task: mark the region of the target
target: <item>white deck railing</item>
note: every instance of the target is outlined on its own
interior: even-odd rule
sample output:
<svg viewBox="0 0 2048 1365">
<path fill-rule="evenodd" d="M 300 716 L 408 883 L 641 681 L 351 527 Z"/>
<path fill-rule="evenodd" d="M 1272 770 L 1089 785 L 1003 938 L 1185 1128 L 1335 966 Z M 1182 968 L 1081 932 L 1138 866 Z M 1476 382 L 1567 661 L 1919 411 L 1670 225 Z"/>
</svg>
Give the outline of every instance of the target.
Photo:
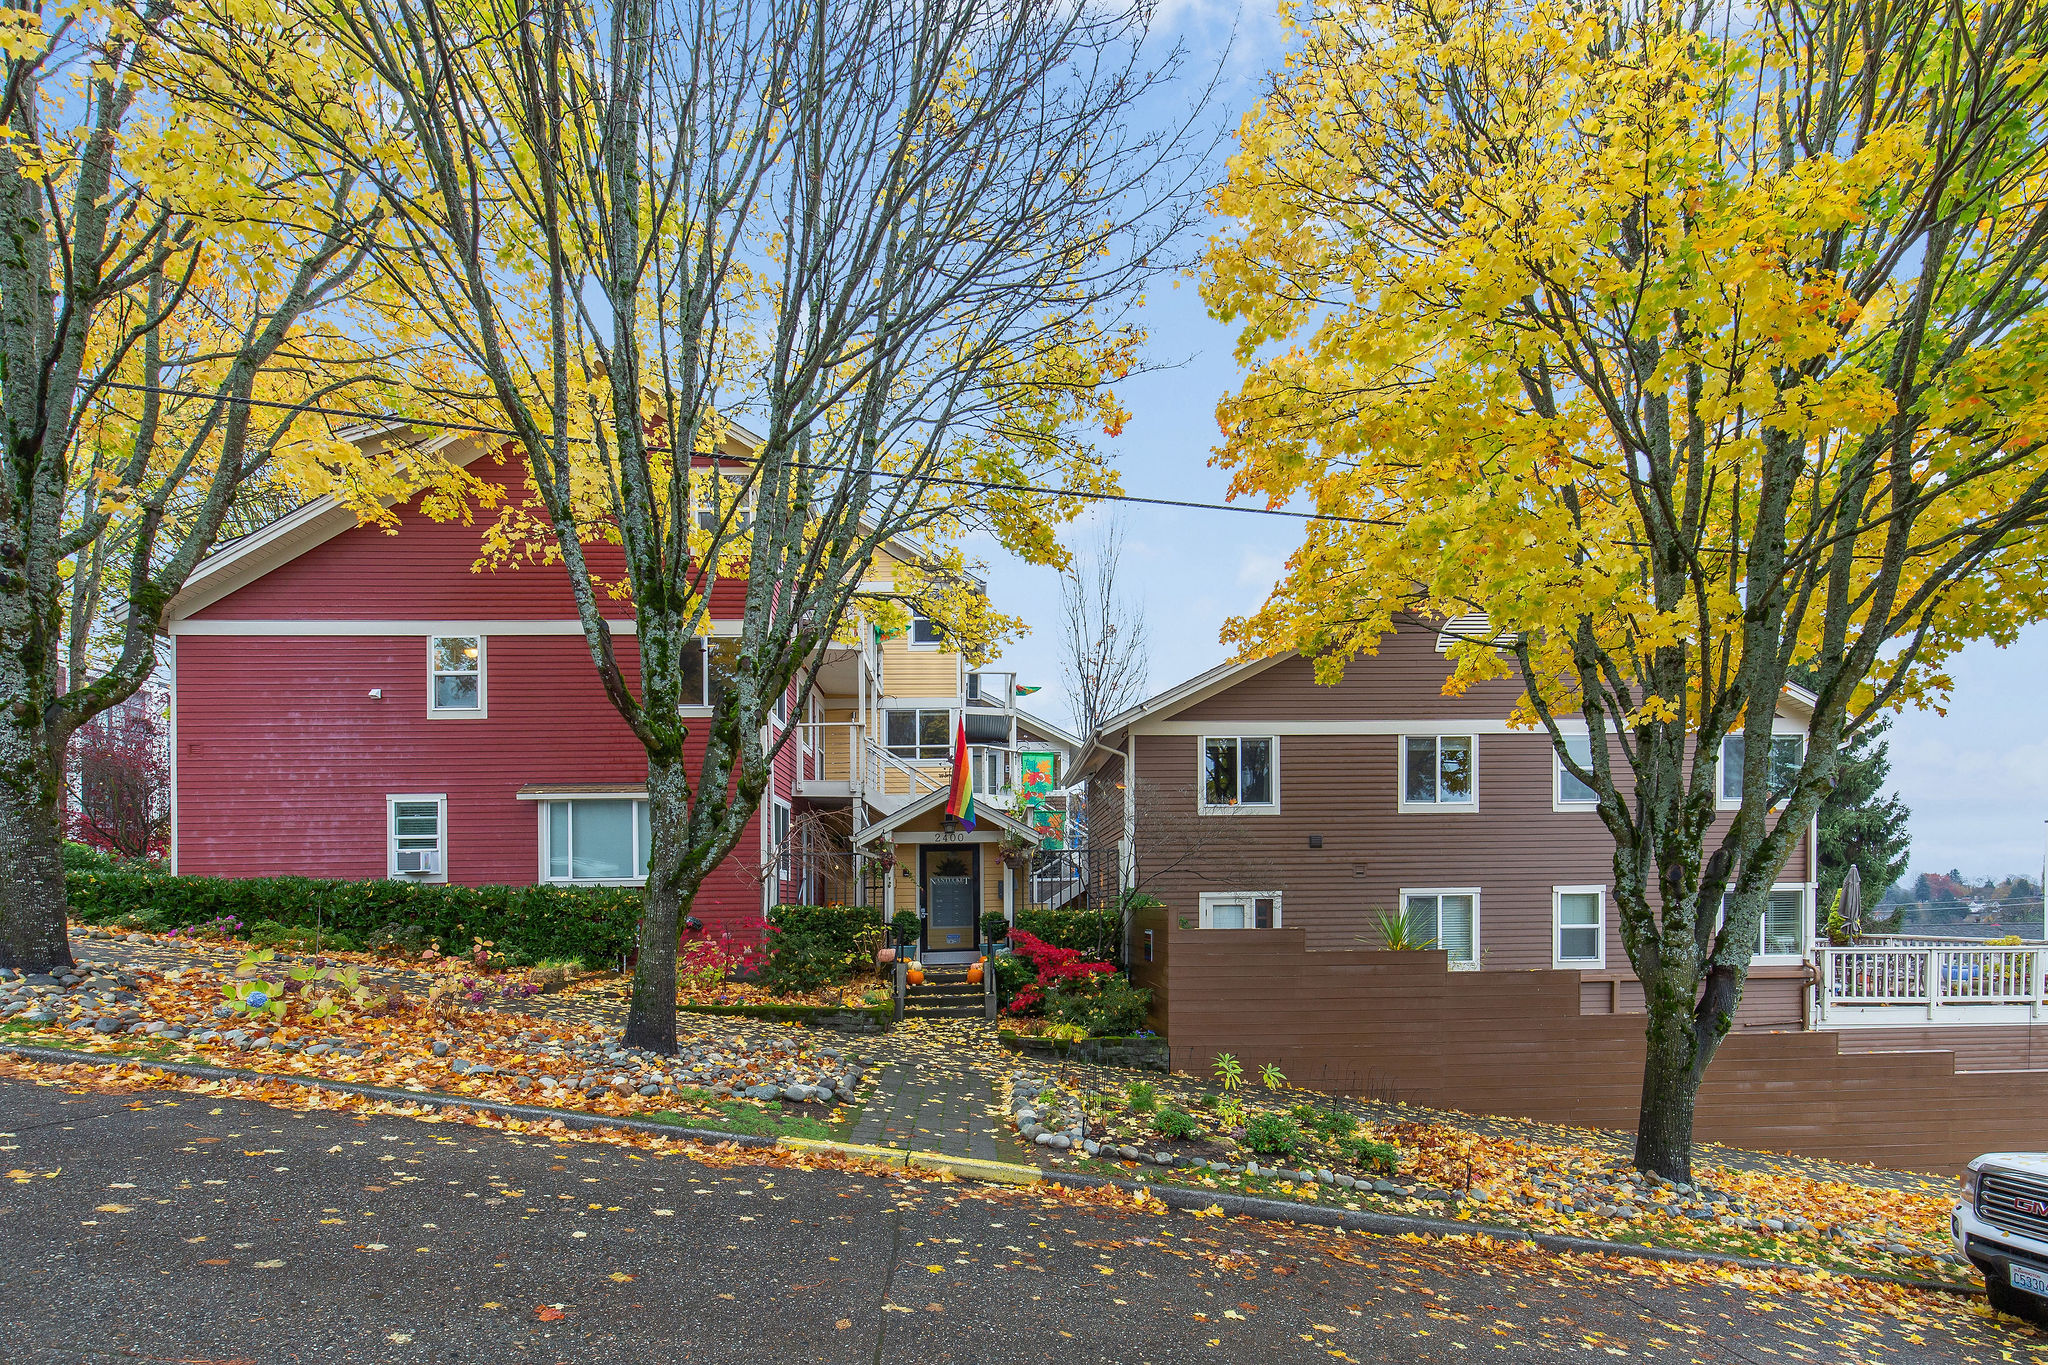
<svg viewBox="0 0 2048 1365">
<path fill-rule="evenodd" d="M 1908 946 L 1891 942 L 1816 950 L 1818 972 L 1816 1022 L 1823 1027 L 1878 1024 L 2034 1022 L 2048 1017 L 2048 945 L 1987 946 L 1962 940 L 1941 940 Z"/>
</svg>

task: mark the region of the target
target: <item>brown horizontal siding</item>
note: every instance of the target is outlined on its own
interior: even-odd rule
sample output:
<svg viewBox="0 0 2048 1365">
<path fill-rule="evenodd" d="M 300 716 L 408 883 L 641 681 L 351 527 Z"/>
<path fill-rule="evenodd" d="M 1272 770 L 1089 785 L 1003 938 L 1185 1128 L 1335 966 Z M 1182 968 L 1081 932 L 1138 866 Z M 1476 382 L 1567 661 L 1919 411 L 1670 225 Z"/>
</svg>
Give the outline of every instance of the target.
<svg viewBox="0 0 2048 1365">
<path fill-rule="evenodd" d="M 1218 934 L 1179 930 L 1170 911 L 1160 935 L 1161 953 L 1140 980 L 1172 980 L 1154 1017 L 1167 1033 L 1176 1069 L 1206 1074 L 1216 1053 L 1229 1050 L 1249 1069 L 1274 1062 L 1298 1085 L 1454 1109 L 1629 1130 L 1636 1121 L 1643 1059 L 1642 1019 L 1582 1013 L 1584 986 L 1574 972 L 1450 974 L 1438 953 L 1308 952 L 1305 933 L 1294 930 Z M 1698 1107 L 1697 1136 L 1703 1140 L 1929 1171 L 1952 1170 L 1981 1151 L 2033 1145 L 2048 1115 L 2048 1072 L 1958 1072 L 1953 1051 L 1857 1052 L 1842 1048 L 1842 1034 L 1757 1031 L 1730 1035 L 1709 1072 Z"/>
<path fill-rule="evenodd" d="M 1313 663 L 1299 657 L 1284 658 L 1227 689 L 1173 714 L 1176 721 L 1260 720 L 1276 718 L 1375 721 L 1445 718 L 1507 718 L 1524 691 L 1518 677 L 1477 683 L 1457 697 L 1443 696 L 1442 686 L 1450 671 L 1447 657 L 1436 652 L 1434 631 L 1410 628 L 1382 637 L 1378 653 L 1353 660 L 1340 683 L 1325 686 L 1315 680 Z"/>
<path fill-rule="evenodd" d="M 1883 1053 L 1937 1048 L 1954 1052 L 1958 1070 L 1973 1071 L 2030 1070 L 2048 1068 L 2048 1026 L 2014 1024 L 2010 1025 L 1934 1025 L 1843 1029 L 1836 1034 L 1845 1053 Z"/>
</svg>

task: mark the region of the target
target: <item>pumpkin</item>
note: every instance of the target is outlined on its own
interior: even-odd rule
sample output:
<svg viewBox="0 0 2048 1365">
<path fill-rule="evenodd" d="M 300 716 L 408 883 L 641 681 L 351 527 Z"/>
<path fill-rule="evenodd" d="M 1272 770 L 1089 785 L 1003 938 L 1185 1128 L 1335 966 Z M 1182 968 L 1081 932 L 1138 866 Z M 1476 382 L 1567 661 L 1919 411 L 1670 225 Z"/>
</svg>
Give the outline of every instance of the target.
<svg viewBox="0 0 2048 1365">
<path fill-rule="evenodd" d="M 907 981 L 909 985 L 920 986 L 925 983 L 925 975 L 920 964 L 913 963 L 907 967 Z"/>
<path fill-rule="evenodd" d="M 966 975 L 967 985 L 978 985 L 982 984 L 985 969 L 984 964 L 986 959 L 981 959 L 969 966 Z"/>
</svg>

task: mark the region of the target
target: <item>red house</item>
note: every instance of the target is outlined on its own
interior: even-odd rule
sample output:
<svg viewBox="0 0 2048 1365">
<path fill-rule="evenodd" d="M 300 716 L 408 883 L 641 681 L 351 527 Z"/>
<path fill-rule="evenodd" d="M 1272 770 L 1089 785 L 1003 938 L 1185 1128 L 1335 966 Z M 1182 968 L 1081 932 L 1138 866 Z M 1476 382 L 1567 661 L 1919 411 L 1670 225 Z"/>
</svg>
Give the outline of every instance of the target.
<svg viewBox="0 0 2048 1365">
<path fill-rule="evenodd" d="M 413 501 L 395 508 L 397 529 L 368 526 L 326 497 L 216 551 L 170 604 L 172 868 L 182 874 L 400 879 L 471 884 L 639 884 L 648 850 L 644 751 L 606 698 L 592 665 L 563 572 L 557 565 L 478 573 L 481 525 L 433 521 Z M 730 858 L 705 885 L 694 910 L 711 931 L 753 940 L 776 901 L 831 899 L 897 907 L 941 903 L 952 920 L 1012 905 L 1021 890 L 978 844 L 1032 831 L 994 810 L 978 835 L 946 830 L 909 809 L 945 785 L 954 721 L 965 715 L 978 774 L 1015 772 L 1018 734 L 1010 677 L 985 687 L 931 623 L 918 618 L 905 636 L 829 650 L 806 715 L 782 714 L 774 723 L 798 728 L 780 759 L 772 791 Z M 898 843 L 964 841 L 977 904 L 959 904 L 958 854 L 930 887 L 924 860 Z M 524 465 L 454 441 L 448 455 L 520 497 Z M 721 638 L 738 635 L 738 596 L 719 593 L 700 657 L 715 666 Z M 611 626 L 629 684 L 635 683 L 634 621 L 623 603 Z M 615 548 L 590 546 L 593 572 L 623 576 Z M 707 716 L 716 667 L 699 667 Z"/>
</svg>

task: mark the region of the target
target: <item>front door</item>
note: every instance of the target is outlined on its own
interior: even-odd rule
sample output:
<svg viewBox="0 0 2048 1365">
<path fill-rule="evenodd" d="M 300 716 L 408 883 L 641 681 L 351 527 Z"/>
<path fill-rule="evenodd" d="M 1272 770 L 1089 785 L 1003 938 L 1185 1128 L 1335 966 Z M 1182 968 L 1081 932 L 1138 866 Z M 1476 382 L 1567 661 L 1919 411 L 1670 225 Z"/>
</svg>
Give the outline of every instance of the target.
<svg viewBox="0 0 2048 1365">
<path fill-rule="evenodd" d="M 979 892 L 976 846 L 927 846 L 922 846 L 923 883 L 926 914 L 923 943 L 927 951 L 970 951 L 976 947 Z"/>
</svg>

